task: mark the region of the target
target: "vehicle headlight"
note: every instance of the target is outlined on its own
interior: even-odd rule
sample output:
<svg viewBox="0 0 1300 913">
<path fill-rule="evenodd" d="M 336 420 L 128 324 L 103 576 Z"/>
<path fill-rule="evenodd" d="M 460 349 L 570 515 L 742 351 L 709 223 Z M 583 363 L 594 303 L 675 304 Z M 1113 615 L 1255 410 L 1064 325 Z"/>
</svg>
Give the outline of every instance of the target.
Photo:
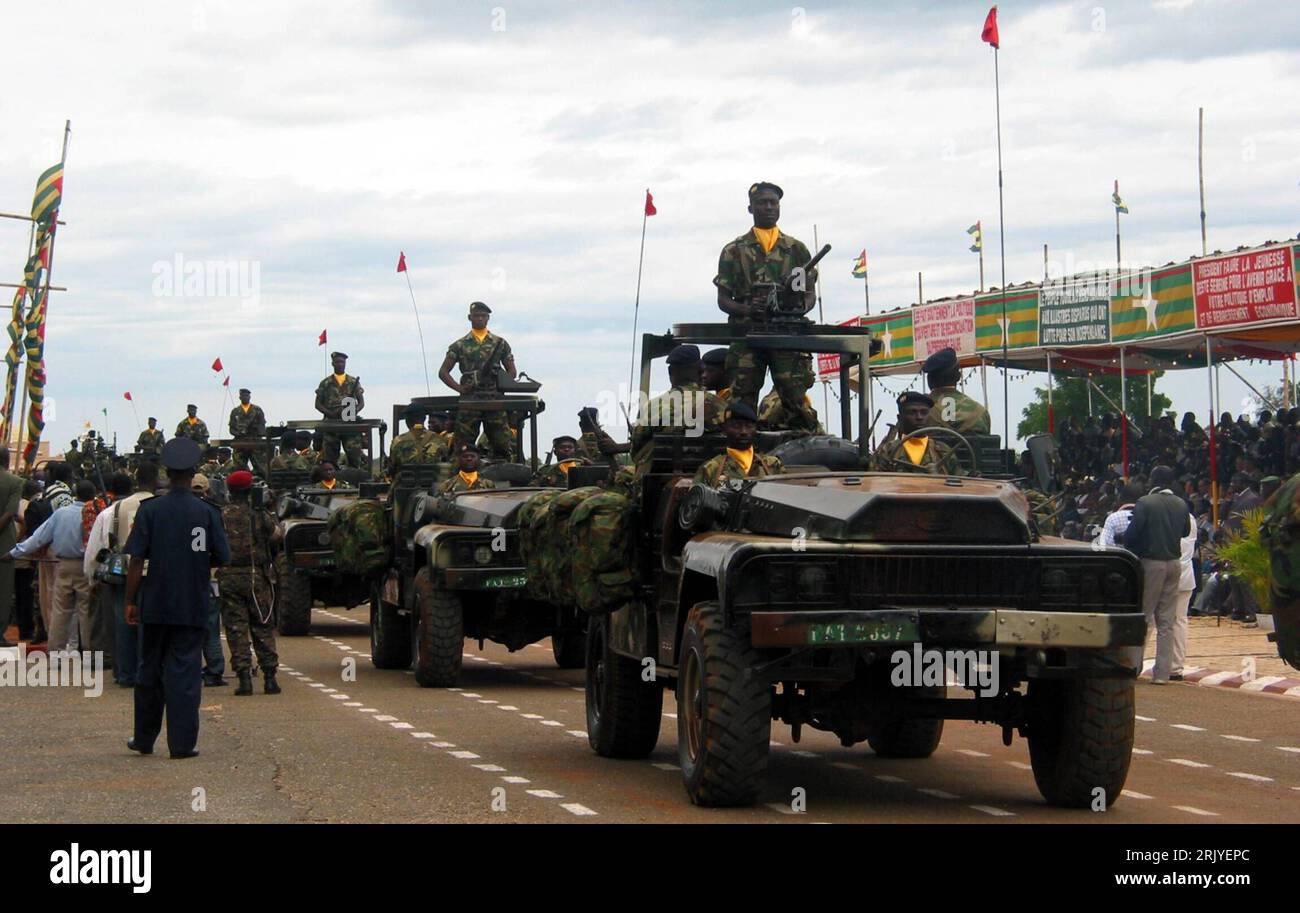
<svg viewBox="0 0 1300 913">
<path fill-rule="evenodd" d="M 488 545 L 479 545 L 474 549 L 473 556 L 475 562 L 480 565 L 486 565 L 492 563 L 492 551 Z"/>
<path fill-rule="evenodd" d="M 323 546 L 328 546 L 330 543 L 330 536 L 327 530 L 319 534 L 317 538 L 318 543 Z"/>
</svg>

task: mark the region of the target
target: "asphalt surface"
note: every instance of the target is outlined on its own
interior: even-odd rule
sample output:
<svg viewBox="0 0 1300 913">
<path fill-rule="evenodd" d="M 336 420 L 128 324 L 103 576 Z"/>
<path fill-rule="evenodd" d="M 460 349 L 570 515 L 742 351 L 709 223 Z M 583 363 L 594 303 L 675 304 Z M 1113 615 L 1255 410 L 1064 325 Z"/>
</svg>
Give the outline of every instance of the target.
<svg viewBox="0 0 1300 913">
<path fill-rule="evenodd" d="M 139 757 L 124 748 L 131 731 L 132 693 L 109 684 L 98 698 L 73 688 L 7 688 L 0 690 L 6 749 L 0 757 L 0 822 L 645 822 L 746 822 L 787 824 L 830 822 L 1292 823 L 1300 820 L 1300 704 L 1296 698 L 1179 684 L 1139 684 L 1136 750 L 1123 798 L 1105 813 L 1048 808 L 1035 788 L 1023 739 L 1005 748 L 996 727 L 949 721 L 936 755 L 926 760 L 879 760 L 865 744 L 846 750 L 830 735 L 808 730 L 795 745 L 786 726 L 775 723 L 767 787 L 758 804 L 746 809 L 696 809 L 685 797 L 677 764 L 675 702 L 668 694 L 659 744 L 648 760 L 616 761 L 595 756 L 586 739 L 582 670 L 558 670 L 547 641 L 512 654 L 500 646 L 468 643 L 459 689 L 420 689 L 409 672 L 377 670 L 370 664 L 368 630 L 363 610 L 316 610 L 311 636 L 279 639 L 283 695 L 244 697 L 233 697 L 233 686 L 204 689 L 198 759 L 169 760 L 161 738 L 155 756 Z M 791 809 L 795 796 L 803 796 L 805 812 Z"/>
</svg>

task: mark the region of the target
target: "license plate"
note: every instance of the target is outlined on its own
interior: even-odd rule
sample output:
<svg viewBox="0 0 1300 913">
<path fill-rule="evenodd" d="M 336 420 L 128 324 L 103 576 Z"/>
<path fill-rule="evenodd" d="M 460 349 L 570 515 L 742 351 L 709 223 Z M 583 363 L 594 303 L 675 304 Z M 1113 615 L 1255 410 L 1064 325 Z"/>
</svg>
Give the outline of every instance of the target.
<svg viewBox="0 0 1300 913">
<path fill-rule="evenodd" d="M 520 588 L 526 586 L 527 578 L 525 574 L 520 573 L 516 574 L 497 575 L 484 578 L 482 586 L 489 589 L 498 588 Z"/>
<path fill-rule="evenodd" d="M 910 620 L 873 620 L 869 621 L 848 623 L 814 623 L 809 625 L 807 642 L 814 645 L 821 644 L 846 644 L 916 642 L 920 640 L 917 622 Z"/>
</svg>

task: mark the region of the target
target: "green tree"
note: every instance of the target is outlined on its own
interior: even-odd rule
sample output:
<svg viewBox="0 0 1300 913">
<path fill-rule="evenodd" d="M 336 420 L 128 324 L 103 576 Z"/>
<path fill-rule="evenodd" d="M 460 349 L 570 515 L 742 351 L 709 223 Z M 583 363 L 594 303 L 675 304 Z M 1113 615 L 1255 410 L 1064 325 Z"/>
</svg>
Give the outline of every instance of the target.
<svg viewBox="0 0 1300 913">
<path fill-rule="evenodd" d="M 1087 378 L 1068 376 L 1053 372 L 1053 410 L 1058 426 L 1073 415 L 1081 422 L 1089 415 Z M 1047 411 L 1047 386 L 1035 388 L 1035 399 L 1022 411 L 1022 419 L 1017 427 L 1017 435 L 1022 439 L 1034 434 L 1044 433 L 1048 430 Z M 1128 412 L 1137 422 L 1146 417 L 1146 378 L 1138 376 L 1128 378 Z M 1119 376 L 1097 374 L 1092 377 L 1093 382 L 1118 406 L 1121 398 Z M 1153 415 L 1161 415 L 1172 407 L 1171 399 L 1155 391 L 1154 384 L 1164 373 L 1157 370 L 1152 379 L 1153 387 L 1151 405 Z M 1093 390 L 1092 397 L 1092 414 L 1117 411 Z"/>
</svg>

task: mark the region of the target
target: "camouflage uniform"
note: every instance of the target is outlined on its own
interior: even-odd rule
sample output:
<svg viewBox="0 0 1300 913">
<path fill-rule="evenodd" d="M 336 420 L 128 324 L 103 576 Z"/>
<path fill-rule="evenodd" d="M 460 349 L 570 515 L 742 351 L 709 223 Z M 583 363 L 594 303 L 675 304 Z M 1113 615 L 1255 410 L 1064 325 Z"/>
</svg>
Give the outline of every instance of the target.
<svg viewBox="0 0 1300 913">
<path fill-rule="evenodd" d="M 914 463 L 906 451 L 902 438 L 882 443 L 869 459 L 872 471 L 924 473 L 943 475 L 964 475 L 954 452 L 951 448 L 934 438 L 913 438 L 914 441 L 923 439 L 927 441 L 927 446 L 919 463 Z"/>
<path fill-rule="evenodd" d="M 145 428 L 139 435 L 136 446 L 141 454 L 147 454 L 160 455 L 164 442 L 164 437 L 162 431 L 156 428 L 152 429 Z"/>
<path fill-rule="evenodd" d="M 215 460 L 206 460 L 197 467 L 196 473 L 212 478 L 221 474 L 221 464 Z"/>
<path fill-rule="evenodd" d="M 532 485 L 538 487 L 550 487 L 567 488 L 569 484 L 567 479 L 569 470 L 574 466 L 584 466 L 591 465 L 591 461 L 582 457 L 577 457 L 572 459 L 554 463 L 540 468 L 531 481 Z"/>
<path fill-rule="evenodd" d="M 209 439 L 209 430 L 202 419 L 196 419 L 192 425 L 187 417 L 178 424 L 173 437 L 186 437 L 190 438 L 200 445 L 206 445 Z"/>
<path fill-rule="evenodd" d="M 1296 498 L 1300 490 L 1300 473 L 1289 478 L 1274 495 L 1260 531 L 1260 540 L 1269 553 L 1270 602 L 1276 631 L 1274 635 L 1280 656 L 1293 667 L 1300 668 L 1300 499 Z"/>
<path fill-rule="evenodd" d="M 981 404 L 953 387 L 934 387 L 929 394 L 935 403 L 926 424 L 933 426 L 946 426 L 961 434 L 976 433 L 986 435 L 991 434 L 991 425 L 989 413 Z"/>
<path fill-rule="evenodd" d="M 500 395 L 497 389 L 497 368 L 502 366 L 513 356 L 509 343 L 489 330 L 480 343 L 471 332 L 453 342 L 446 353 L 454 360 L 460 373 L 460 383 L 464 391 L 455 418 L 455 449 L 464 444 L 474 443 L 481 423 L 490 445 L 489 455 L 499 459 L 509 459 L 514 447 L 506 412 L 485 412 L 474 410 L 471 405 L 474 397 L 493 398 Z"/>
<path fill-rule="evenodd" d="M 390 473 L 395 476 L 403 465 L 443 462 L 450 459 L 450 453 L 443 438 L 439 435 L 429 431 L 421 424 L 394 438 L 390 451 Z"/>
<path fill-rule="evenodd" d="M 594 431 L 582 432 L 578 442 L 577 453 L 589 461 L 593 461 L 601 459 L 603 455 L 600 450 L 598 436 Z"/>
<path fill-rule="evenodd" d="M 777 390 L 771 390 L 761 401 L 757 410 L 759 427 L 763 430 L 779 430 L 793 427 L 794 423 L 790 418 Z M 810 433 L 817 434 L 825 434 L 825 429 L 818 420 Z M 815 415 L 810 399 L 806 394 L 804 398 L 809 410 Z"/>
<path fill-rule="evenodd" d="M 723 411 L 715 394 L 703 390 L 697 383 L 684 383 L 648 401 L 645 413 L 639 418 L 631 433 L 631 448 L 636 469 L 634 475 L 638 478 L 648 471 L 653 454 L 653 437 L 656 432 L 697 433 L 708 433 L 721 430 Z M 690 409 L 685 406 L 687 402 L 691 403 Z"/>
<path fill-rule="evenodd" d="M 270 468 L 274 470 L 280 469 L 306 471 L 310 471 L 319 463 L 319 458 L 315 451 L 309 449 L 304 451 L 293 451 L 287 455 L 279 452 L 273 459 Z"/>
<path fill-rule="evenodd" d="M 742 342 L 733 342 L 730 347 L 726 365 L 727 376 L 732 378 L 731 397 L 757 409 L 758 399 L 768 368 L 789 416 L 791 429 L 813 431 L 817 422 L 816 412 L 806 400 L 806 392 L 812 387 L 814 380 L 811 355 L 807 353 L 757 350 L 749 348 Z M 715 285 L 737 302 L 748 302 L 754 284 L 766 282 L 779 283 L 796 267 L 802 267 L 811 260 L 811 254 L 803 243 L 782 232 L 772 250 L 766 254 L 752 229 L 725 246 L 720 255 Z M 734 329 L 749 330 L 750 321 L 730 314 L 727 323 Z M 806 277 L 810 288 L 815 281 L 815 269 Z"/>
<path fill-rule="evenodd" d="M 358 417 L 364 406 L 364 391 L 357 377 L 346 373 L 343 383 L 339 383 L 332 373 L 319 383 L 315 395 L 315 407 L 327 419 L 334 421 L 346 420 L 343 414 L 344 400 L 351 399 L 354 410 L 350 418 Z M 341 445 L 349 467 L 363 467 L 361 437 L 359 433 L 327 434 L 323 435 L 322 448 L 326 459 L 338 464 L 339 449 Z"/>
<path fill-rule="evenodd" d="M 1057 512 L 1060 505 L 1044 493 L 1034 488 L 1024 488 L 1021 492 L 1025 495 L 1040 535 L 1058 535 L 1058 519 Z"/>
<path fill-rule="evenodd" d="M 773 456 L 755 452 L 747 473 L 739 461 L 728 451 L 713 457 L 700 466 L 693 481 L 717 488 L 722 482 L 732 479 L 749 478 L 758 478 L 781 474 L 782 465 L 779 459 Z"/>
<path fill-rule="evenodd" d="M 243 411 L 242 404 L 238 404 L 231 411 L 229 418 L 229 429 L 233 438 L 264 438 L 266 434 L 266 417 L 261 407 L 251 403 L 247 412 Z"/>
<path fill-rule="evenodd" d="M 216 576 L 220 595 L 221 613 L 225 626 L 233 670 L 238 674 L 251 669 L 250 641 L 259 665 L 264 672 L 274 672 L 278 665 L 270 580 L 268 575 L 269 559 L 267 548 L 274 531 L 274 523 L 267 511 L 255 510 L 245 498 L 221 507 L 222 520 L 230 546 L 231 564 L 217 569 Z"/>
<path fill-rule="evenodd" d="M 485 478 L 479 473 L 471 486 L 462 476 L 459 472 L 441 484 L 438 488 L 438 494 L 448 494 L 468 491 L 492 489 L 496 487 L 493 481 Z"/>
</svg>

